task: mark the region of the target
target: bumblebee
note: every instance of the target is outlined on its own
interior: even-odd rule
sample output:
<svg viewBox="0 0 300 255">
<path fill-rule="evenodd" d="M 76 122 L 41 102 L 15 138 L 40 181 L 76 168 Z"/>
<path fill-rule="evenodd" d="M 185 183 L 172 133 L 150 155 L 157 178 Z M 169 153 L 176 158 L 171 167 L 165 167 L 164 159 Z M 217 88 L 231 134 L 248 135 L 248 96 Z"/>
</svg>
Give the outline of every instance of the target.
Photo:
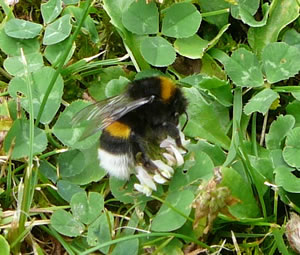
<svg viewBox="0 0 300 255">
<path fill-rule="evenodd" d="M 187 101 L 179 87 L 171 80 L 165 77 L 151 77 L 133 81 L 129 84 L 125 92 L 120 95 L 101 101 L 86 107 L 74 116 L 73 123 L 79 123 L 83 121 L 87 121 L 88 125 L 83 136 L 87 137 L 102 129 L 98 154 L 101 167 L 105 169 L 110 175 L 119 179 L 128 180 L 133 168 L 137 164 L 141 164 L 148 170 L 153 171 L 157 168 L 148 155 L 148 138 L 153 141 L 160 141 L 168 135 L 174 139 L 178 147 L 182 147 L 180 136 L 180 130 L 177 128 L 180 115 L 186 113 Z"/>
</svg>

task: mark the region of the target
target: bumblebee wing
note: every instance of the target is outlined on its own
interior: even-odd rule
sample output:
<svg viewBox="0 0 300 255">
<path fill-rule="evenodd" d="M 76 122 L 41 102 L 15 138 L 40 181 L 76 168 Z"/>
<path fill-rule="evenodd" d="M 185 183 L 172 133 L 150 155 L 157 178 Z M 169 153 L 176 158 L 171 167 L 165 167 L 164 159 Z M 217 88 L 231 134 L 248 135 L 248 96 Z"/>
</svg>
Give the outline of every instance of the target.
<svg viewBox="0 0 300 255">
<path fill-rule="evenodd" d="M 126 114 L 131 111 L 143 105 L 152 101 L 154 97 L 148 97 L 132 100 L 126 93 L 121 95 L 97 102 L 84 108 L 74 116 L 72 120 L 73 126 L 82 123 L 86 123 L 85 131 L 81 139 L 83 139 L 105 128 L 115 121 L 119 119 Z"/>
</svg>

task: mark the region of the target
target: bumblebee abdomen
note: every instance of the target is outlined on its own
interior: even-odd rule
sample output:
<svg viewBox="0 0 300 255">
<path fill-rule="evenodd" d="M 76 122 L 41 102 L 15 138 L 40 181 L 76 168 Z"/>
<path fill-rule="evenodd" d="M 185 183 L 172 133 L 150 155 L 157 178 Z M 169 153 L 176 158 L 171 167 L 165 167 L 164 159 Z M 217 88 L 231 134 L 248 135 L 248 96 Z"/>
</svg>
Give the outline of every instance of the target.
<svg viewBox="0 0 300 255">
<path fill-rule="evenodd" d="M 98 151 L 98 157 L 100 161 L 100 165 L 111 175 L 124 180 L 128 180 L 132 170 L 134 162 L 130 140 L 131 128 L 126 124 L 119 121 L 115 121 L 103 130 L 100 139 L 100 148 Z"/>
<path fill-rule="evenodd" d="M 119 121 L 116 121 L 104 129 L 100 138 L 100 144 L 101 148 L 109 152 L 110 153 L 116 154 L 121 153 L 127 153 L 131 150 L 130 145 L 130 140 L 129 142 L 131 132 L 131 128 L 126 124 L 123 123 Z"/>
</svg>

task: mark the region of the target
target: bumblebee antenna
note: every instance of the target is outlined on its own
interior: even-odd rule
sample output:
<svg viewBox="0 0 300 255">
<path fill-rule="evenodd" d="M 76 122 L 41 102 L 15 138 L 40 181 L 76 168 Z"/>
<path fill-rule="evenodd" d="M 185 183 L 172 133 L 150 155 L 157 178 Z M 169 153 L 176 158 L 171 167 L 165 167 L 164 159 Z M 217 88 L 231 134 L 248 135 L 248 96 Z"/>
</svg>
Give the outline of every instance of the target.
<svg viewBox="0 0 300 255">
<path fill-rule="evenodd" d="M 186 120 L 181 130 L 183 132 L 189 120 L 189 117 L 187 112 L 185 110 L 184 112 L 186 116 Z"/>
</svg>

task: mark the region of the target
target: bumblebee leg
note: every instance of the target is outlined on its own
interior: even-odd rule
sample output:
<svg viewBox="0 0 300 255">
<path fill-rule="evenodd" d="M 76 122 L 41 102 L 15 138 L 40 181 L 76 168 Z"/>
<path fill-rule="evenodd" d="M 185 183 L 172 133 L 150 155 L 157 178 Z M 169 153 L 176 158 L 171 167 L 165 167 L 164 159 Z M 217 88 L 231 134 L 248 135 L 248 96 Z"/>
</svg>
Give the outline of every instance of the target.
<svg viewBox="0 0 300 255">
<path fill-rule="evenodd" d="M 154 172 L 154 170 L 157 170 L 157 167 L 148 156 L 146 151 L 146 147 L 143 138 L 139 135 L 133 132 L 132 131 L 131 137 L 133 148 L 133 154 L 135 158 L 138 163 L 142 163 L 144 167 L 148 170 L 152 172 Z"/>
<path fill-rule="evenodd" d="M 184 149 L 186 152 L 187 150 L 182 144 L 180 136 L 180 132 L 176 125 L 174 123 L 170 122 L 164 122 L 162 125 L 162 127 L 166 130 L 167 134 L 175 140 L 177 146 L 180 148 Z"/>
</svg>

